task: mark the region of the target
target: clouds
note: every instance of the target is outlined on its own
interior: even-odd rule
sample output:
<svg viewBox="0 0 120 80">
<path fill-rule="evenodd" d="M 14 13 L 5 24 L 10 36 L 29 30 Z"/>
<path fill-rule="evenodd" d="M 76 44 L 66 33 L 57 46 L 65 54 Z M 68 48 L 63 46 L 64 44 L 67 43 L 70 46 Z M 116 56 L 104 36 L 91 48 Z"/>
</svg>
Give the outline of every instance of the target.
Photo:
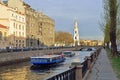
<svg viewBox="0 0 120 80">
<path fill-rule="evenodd" d="M 55 28 L 58 32 L 58 30 L 66 31 L 72 33 L 73 33 L 74 21 L 75 17 L 77 17 L 79 26 L 79 34 L 85 37 L 86 37 L 95 36 L 90 38 L 92 39 L 96 38 L 95 37 L 96 35 L 96 37 L 98 36 L 102 36 L 102 32 L 100 31 L 98 22 L 101 16 L 102 10 L 102 0 L 23 0 L 26 2 L 31 5 L 31 6 L 37 10 L 37 9 L 40 10 L 47 15 L 53 18 L 54 20 L 55 18 Z"/>
</svg>

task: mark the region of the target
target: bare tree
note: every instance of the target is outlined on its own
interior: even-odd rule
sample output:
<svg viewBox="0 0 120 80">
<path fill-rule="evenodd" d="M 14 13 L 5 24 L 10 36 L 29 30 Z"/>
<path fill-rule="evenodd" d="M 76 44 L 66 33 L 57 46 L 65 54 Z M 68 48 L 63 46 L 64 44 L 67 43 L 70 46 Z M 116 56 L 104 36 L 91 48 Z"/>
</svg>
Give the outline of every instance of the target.
<svg viewBox="0 0 120 80">
<path fill-rule="evenodd" d="M 120 44 L 120 0 L 118 0 L 118 9 L 117 22 L 117 32 L 116 37 L 117 35 L 117 43 Z"/>
<path fill-rule="evenodd" d="M 107 0 L 103 0 L 104 6 L 103 4 L 104 12 L 104 13 L 102 17 L 102 21 L 100 23 L 100 29 L 103 31 L 104 35 L 104 46 L 105 44 L 108 48 L 109 47 L 110 39 L 110 34 L 109 36 L 110 29 L 109 31 L 110 26 L 110 22 L 109 9 L 109 1 Z"/>
<path fill-rule="evenodd" d="M 105 26 L 104 33 L 104 43 L 108 44 L 107 45 L 107 48 L 109 48 L 110 38 L 110 34 L 109 36 L 110 30 L 110 21 L 107 21 Z"/>
</svg>

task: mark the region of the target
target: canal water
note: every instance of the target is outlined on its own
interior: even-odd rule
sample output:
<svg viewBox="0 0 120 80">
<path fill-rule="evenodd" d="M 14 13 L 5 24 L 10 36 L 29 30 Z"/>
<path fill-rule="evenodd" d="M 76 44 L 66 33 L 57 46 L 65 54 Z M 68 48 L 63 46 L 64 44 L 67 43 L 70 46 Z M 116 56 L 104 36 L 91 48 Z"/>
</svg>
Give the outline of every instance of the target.
<svg viewBox="0 0 120 80">
<path fill-rule="evenodd" d="M 44 80 L 49 77 L 53 75 L 57 74 L 66 70 L 69 69 L 69 65 L 70 66 L 72 61 L 77 58 L 78 58 L 82 61 L 87 54 L 88 56 L 88 53 L 81 54 L 83 53 L 77 51 L 75 52 L 76 54 L 74 57 L 66 58 L 66 61 L 60 64 L 49 69 L 40 69 L 32 70 L 30 69 L 31 65 L 29 62 L 25 62 L 13 65 L 6 66 L 2 67 L 0 67 L 0 80 Z"/>
</svg>

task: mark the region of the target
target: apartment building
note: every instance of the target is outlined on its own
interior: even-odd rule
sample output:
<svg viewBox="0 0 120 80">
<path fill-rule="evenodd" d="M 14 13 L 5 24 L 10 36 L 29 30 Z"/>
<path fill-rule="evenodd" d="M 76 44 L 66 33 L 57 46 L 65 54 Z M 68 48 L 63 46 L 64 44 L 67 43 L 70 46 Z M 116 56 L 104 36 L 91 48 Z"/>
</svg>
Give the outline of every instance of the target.
<svg viewBox="0 0 120 80">
<path fill-rule="evenodd" d="M 34 9 L 28 4 L 24 2 L 22 1 L 24 0 L 15 0 L 15 3 L 14 0 L 8 0 L 8 6 L 13 7 L 11 8 L 15 8 L 17 7 L 19 11 L 23 12 L 25 14 L 26 18 L 26 46 L 29 47 L 37 47 L 47 45 L 45 46 L 50 46 L 54 44 L 54 20 L 49 17 L 41 12 L 37 11 Z M 20 4 L 19 6 L 17 5 Z"/>
<path fill-rule="evenodd" d="M 1 4 L 0 2 L 0 12 L 2 12 L 0 16 L 0 23 L 3 24 L 3 25 L 8 27 L 9 46 L 12 47 L 32 47 L 49 46 L 54 45 L 54 20 L 49 17 L 43 13 L 38 11 L 37 11 L 30 6 L 30 5 L 26 3 L 22 0 L 9 0 L 2 2 L 2 0 L 0 0 Z"/>
<path fill-rule="evenodd" d="M 8 37 L 7 39 L 8 35 L 8 27 L 1 24 L 0 25 L 0 49 L 5 48 L 7 47 L 5 46 L 9 46 L 8 43 Z"/>
<path fill-rule="evenodd" d="M 0 24 L 5 25 L 3 26 L 7 26 L 8 30 L 8 37 L 9 41 L 8 43 L 9 45 L 5 47 L 18 47 L 16 48 L 26 47 L 26 25 L 25 21 L 26 21 L 24 13 L 20 12 L 19 12 L 17 8 L 12 8 L 7 6 L 6 4 L 0 3 L 0 13 L 1 11 L 0 15 L 1 13 L 0 18 Z"/>
</svg>

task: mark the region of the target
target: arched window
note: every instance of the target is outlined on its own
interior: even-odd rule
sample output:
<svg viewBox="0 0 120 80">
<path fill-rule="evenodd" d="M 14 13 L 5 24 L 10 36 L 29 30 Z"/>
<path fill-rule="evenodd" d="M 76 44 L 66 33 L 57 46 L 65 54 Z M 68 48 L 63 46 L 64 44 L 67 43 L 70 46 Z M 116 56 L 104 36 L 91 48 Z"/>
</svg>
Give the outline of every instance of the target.
<svg viewBox="0 0 120 80">
<path fill-rule="evenodd" d="M 0 40 L 2 40 L 2 32 L 0 30 Z"/>
</svg>

